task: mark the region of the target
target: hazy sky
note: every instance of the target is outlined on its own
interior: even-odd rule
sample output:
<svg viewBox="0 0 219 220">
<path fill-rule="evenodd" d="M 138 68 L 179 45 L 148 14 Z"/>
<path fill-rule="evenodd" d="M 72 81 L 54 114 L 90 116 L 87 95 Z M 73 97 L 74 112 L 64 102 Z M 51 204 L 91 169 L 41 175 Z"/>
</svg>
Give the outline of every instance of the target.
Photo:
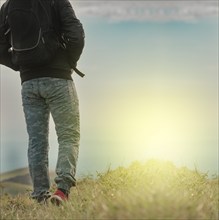
<svg viewBox="0 0 219 220">
<path fill-rule="evenodd" d="M 196 167 L 202 171 L 212 174 L 217 172 L 218 158 L 218 138 L 217 134 L 218 124 L 218 15 L 218 1 L 94 1 L 85 0 L 72 2 L 76 13 L 84 26 L 86 37 L 86 45 L 78 67 L 87 75 L 83 80 L 75 74 L 74 78 L 80 100 L 81 120 L 81 143 L 78 170 L 78 174 L 107 169 L 108 166 L 115 167 L 119 165 L 126 165 L 135 160 L 146 160 L 152 158 L 172 160 L 176 165 L 192 167 Z M 1 172 L 27 165 L 26 153 L 27 149 L 27 137 L 21 103 L 19 74 L 1 66 Z M 53 123 L 51 123 L 50 142 L 50 158 L 51 168 L 54 168 L 57 156 L 57 143 Z"/>
</svg>

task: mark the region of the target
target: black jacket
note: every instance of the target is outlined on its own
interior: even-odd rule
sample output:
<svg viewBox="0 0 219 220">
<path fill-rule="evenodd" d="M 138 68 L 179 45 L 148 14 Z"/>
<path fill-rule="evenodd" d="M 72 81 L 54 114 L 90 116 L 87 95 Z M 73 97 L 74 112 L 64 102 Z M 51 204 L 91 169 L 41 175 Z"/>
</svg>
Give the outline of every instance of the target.
<svg viewBox="0 0 219 220">
<path fill-rule="evenodd" d="M 12 61 L 11 57 L 11 53 L 8 52 L 8 50 L 11 46 L 9 42 L 9 40 L 6 36 L 7 28 L 5 24 L 6 23 L 7 9 L 9 0 L 7 0 L 2 6 L 0 12 L 0 64 L 2 64 L 16 71 L 20 70 L 19 69 L 19 67 L 13 64 Z"/>
<path fill-rule="evenodd" d="M 77 18 L 73 9 L 69 1 L 70 0 L 55 0 L 56 18 L 59 24 L 59 34 L 70 42 L 71 51 L 73 49 L 74 53 L 69 54 L 67 50 L 60 47 L 56 54 L 55 58 L 48 64 L 43 66 L 32 68 L 27 68 L 23 66 L 18 67 L 11 64 L 10 53 L 8 56 L 8 61 L 3 65 L 5 65 L 15 70 L 19 70 L 22 82 L 32 79 L 42 77 L 53 77 L 58 78 L 71 79 L 72 69 L 76 66 L 82 52 L 84 45 L 84 33 L 83 26 Z M 0 28 L 2 28 L 7 16 L 7 7 L 9 0 L 8 0 L 1 6 L 0 19 Z M 8 39 L 4 39 L 4 36 L 0 36 L 0 50 L 1 48 L 1 42 Z M 40 0 L 43 1 L 52 1 L 50 0 Z"/>
</svg>

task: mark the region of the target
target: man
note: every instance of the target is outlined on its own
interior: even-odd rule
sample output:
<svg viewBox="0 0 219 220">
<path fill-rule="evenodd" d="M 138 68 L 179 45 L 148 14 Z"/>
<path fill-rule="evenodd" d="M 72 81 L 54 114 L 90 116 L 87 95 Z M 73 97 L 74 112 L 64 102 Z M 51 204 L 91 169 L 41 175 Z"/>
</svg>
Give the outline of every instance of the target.
<svg viewBox="0 0 219 220">
<path fill-rule="evenodd" d="M 73 67 L 75 68 L 82 51 L 84 44 L 84 33 L 83 28 L 80 22 L 76 17 L 69 0 L 55 0 L 56 19 L 58 19 L 60 35 L 64 42 L 70 41 L 74 50 L 73 54 L 69 55 L 66 49 L 60 47 L 53 58 L 49 63 L 35 67 L 17 65 L 12 62 L 10 53 L 2 58 L 0 57 L 0 63 L 20 72 L 20 76 L 22 84 L 22 100 L 29 140 L 28 147 L 28 157 L 29 169 L 33 184 L 33 190 L 31 197 L 39 202 L 43 202 L 47 200 L 51 196 L 52 203 L 59 205 L 63 201 L 67 201 L 70 192 L 70 188 L 76 184 L 75 175 L 78 155 L 80 134 L 79 125 L 79 106 L 78 99 L 74 83 L 71 76 Z M 54 120 L 59 146 L 58 159 L 56 169 L 56 176 L 55 181 L 58 188 L 52 196 L 50 194 L 50 183 L 48 171 L 48 150 L 49 146 L 48 141 L 49 118 L 50 112 Z M 4 26 L 7 21 L 7 10 L 10 0 L 8 0 L 1 6 L 0 19 L 0 29 Z M 3 52 L 1 45 L 8 39 L 4 39 L 5 36 L 1 35 L 0 42 L 0 48 Z M 9 41 L 7 50 L 11 47 Z M 53 0 L 40 0 L 43 2 Z M 68 47 L 68 45 L 63 46 Z"/>
</svg>

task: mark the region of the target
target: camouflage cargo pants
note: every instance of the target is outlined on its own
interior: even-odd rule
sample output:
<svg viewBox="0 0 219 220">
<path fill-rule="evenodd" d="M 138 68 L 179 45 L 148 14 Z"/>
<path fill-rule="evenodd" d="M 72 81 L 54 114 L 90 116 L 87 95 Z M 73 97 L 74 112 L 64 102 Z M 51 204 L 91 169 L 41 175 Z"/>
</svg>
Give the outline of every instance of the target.
<svg viewBox="0 0 219 220">
<path fill-rule="evenodd" d="M 57 187 L 69 191 L 71 187 L 75 185 L 75 179 L 76 165 L 78 156 L 79 140 L 80 139 L 78 99 L 74 83 L 74 81 L 62 79 L 45 77 L 45 78 L 34 79 L 27 81 L 22 84 L 22 99 L 28 135 L 29 135 L 28 154 L 29 169 L 33 184 L 33 190 L 32 197 L 37 198 L 49 193 L 50 181 L 48 171 L 48 153 L 49 145 L 48 141 L 49 125 L 49 117 L 51 112 L 54 121 L 59 145 L 58 162 L 57 160 L 56 172 L 57 176 L 55 180 Z"/>
</svg>

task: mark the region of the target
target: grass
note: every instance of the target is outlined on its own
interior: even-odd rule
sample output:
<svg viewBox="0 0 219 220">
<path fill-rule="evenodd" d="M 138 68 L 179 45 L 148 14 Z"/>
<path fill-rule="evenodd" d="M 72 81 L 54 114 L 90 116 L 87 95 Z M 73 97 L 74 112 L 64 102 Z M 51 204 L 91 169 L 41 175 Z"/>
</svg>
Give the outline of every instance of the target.
<svg viewBox="0 0 219 220">
<path fill-rule="evenodd" d="M 69 202 L 60 207 L 56 207 L 52 205 L 40 205 L 28 198 L 28 194 L 19 195 L 15 197 L 5 195 L 1 197 L 1 219 L 100 219 L 172 219 L 192 219 L 203 220 L 218 219 L 218 201 L 219 197 L 218 186 L 218 178 L 210 179 L 204 174 L 184 168 L 177 168 L 172 163 L 151 160 L 145 163 L 134 162 L 128 168 L 120 167 L 114 170 L 108 170 L 107 172 L 98 174 L 97 178 L 87 177 L 82 178 L 71 192 Z"/>
</svg>

